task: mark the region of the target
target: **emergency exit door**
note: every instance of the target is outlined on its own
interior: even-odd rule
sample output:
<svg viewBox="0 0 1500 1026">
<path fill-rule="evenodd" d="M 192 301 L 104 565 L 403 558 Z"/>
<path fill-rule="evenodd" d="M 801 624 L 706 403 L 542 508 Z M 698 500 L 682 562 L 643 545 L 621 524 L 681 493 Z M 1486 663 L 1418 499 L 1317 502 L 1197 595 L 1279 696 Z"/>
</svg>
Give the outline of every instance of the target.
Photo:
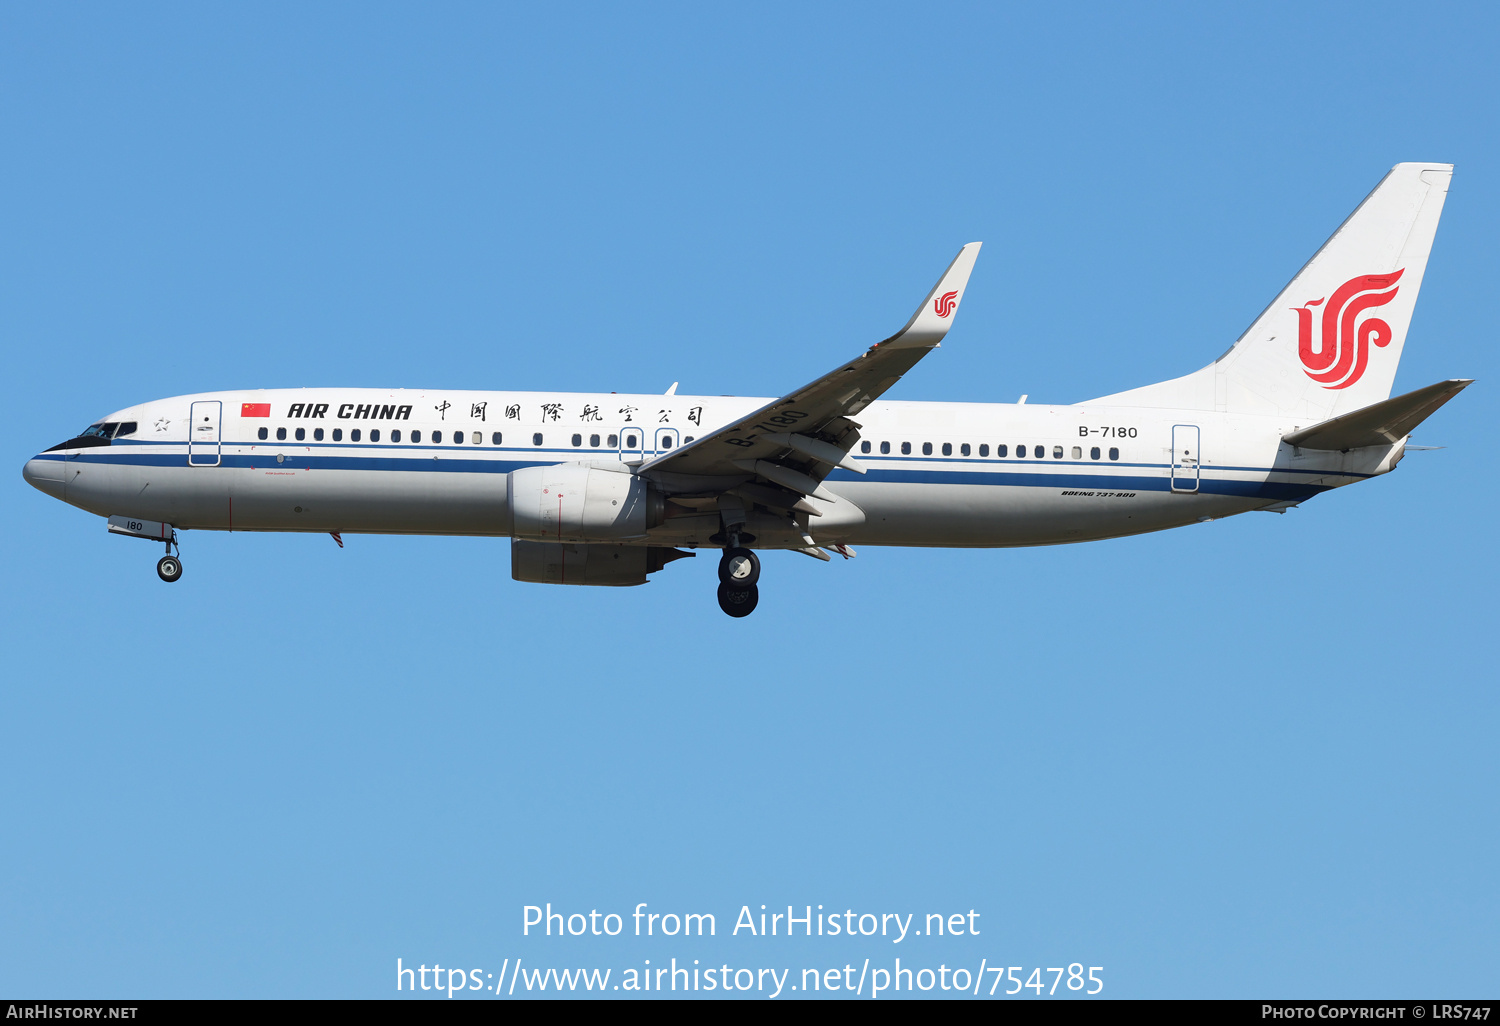
<svg viewBox="0 0 1500 1026">
<path fill-rule="evenodd" d="M 1171 488 L 1172 492 L 1195 493 L 1199 489 L 1201 463 L 1199 450 L 1200 436 L 1199 427 L 1194 425 L 1174 425 L 1172 429 L 1171 470 Z"/>
<path fill-rule="evenodd" d="M 645 430 L 634 425 L 627 425 L 621 430 L 619 456 L 623 462 L 641 461 L 644 455 L 645 437 Z"/>
<path fill-rule="evenodd" d="M 222 405 L 220 401 L 198 401 L 191 404 L 190 409 L 188 447 L 188 462 L 190 466 L 219 466 L 221 457 L 220 441 Z"/>
<path fill-rule="evenodd" d="M 657 428 L 655 432 L 655 454 L 659 455 L 677 447 L 679 443 L 679 435 L 677 430 L 672 428 Z"/>
</svg>

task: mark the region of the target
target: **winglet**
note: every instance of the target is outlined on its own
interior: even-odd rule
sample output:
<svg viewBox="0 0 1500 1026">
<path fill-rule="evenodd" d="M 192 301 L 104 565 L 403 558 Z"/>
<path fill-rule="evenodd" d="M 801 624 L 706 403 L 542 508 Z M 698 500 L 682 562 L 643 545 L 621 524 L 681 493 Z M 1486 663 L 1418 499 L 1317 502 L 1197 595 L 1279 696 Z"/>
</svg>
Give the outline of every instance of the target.
<svg viewBox="0 0 1500 1026">
<path fill-rule="evenodd" d="M 944 338 L 952 324 L 982 244 L 975 242 L 964 246 L 907 324 L 902 330 L 878 345 L 899 348 L 936 346 Z"/>
</svg>

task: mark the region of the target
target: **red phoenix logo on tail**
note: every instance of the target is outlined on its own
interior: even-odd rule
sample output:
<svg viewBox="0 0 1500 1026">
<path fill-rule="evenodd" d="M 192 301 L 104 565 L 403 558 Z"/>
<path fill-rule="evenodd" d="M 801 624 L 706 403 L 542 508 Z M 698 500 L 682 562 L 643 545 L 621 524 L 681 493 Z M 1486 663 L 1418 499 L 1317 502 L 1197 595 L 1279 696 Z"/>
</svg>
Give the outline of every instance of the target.
<svg viewBox="0 0 1500 1026">
<path fill-rule="evenodd" d="M 1323 305 L 1324 299 L 1313 300 L 1294 310 L 1298 316 L 1299 334 L 1299 355 L 1308 376 L 1328 389 L 1343 389 L 1359 381 L 1366 369 L 1370 344 L 1384 348 L 1393 339 L 1389 324 L 1376 316 L 1355 322 L 1364 311 L 1390 303 L 1399 290 L 1395 285 L 1405 271 L 1400 269 L 1385 275 L 1362 275 L 1345 282 L 1332 294 L 1322 312 L 1319 342 L 1315 347 L 1313 329 L 1314 311 L 1309 308 Z"/>
<path fill-rule="evenodd" d="M 949 317 L 955 308 L 957 291 L 951 291 L 946 293 L 934 300 L 934 310 L 939 318 L 945 318 Z"/>
</svg>

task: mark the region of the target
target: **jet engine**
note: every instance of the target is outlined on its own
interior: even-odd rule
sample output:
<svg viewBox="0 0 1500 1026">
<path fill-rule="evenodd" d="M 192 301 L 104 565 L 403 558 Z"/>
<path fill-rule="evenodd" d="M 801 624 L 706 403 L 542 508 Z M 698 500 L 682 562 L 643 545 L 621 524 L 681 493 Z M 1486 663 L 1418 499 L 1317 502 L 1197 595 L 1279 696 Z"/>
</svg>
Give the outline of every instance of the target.
<svg viewBox="0 0 1500 1026">
<path fill-rule="evenodd" d="M 508 474 L 508 504 L 512 538 L 552 542 L 600 542 L 644 537 L 648 529 L 664 521 L 665 499 L 644 480 L 630 473 L 625 466 L 603 468 L 578 464 L 560 464 L 524 468 Z"/>
<path fill-rule="evenodd" d="M 647 575 L 663 568 L 668 562 L 695 554 L 664 547 L 553 543 L 512 539 L 512 576 L 516 581 L 556 584 L 624 587 L 647 583 Z"/>
</svg>

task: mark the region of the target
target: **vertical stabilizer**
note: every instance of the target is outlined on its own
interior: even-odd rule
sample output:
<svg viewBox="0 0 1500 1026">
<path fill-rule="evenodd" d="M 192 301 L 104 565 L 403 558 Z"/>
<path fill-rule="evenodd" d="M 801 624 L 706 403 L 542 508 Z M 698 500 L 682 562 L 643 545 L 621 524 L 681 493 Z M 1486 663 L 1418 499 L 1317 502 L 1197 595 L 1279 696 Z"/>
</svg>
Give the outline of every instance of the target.
<svg viewBox="0 0 1500 1026">
<path fill-rule="evenodd" d="M 1391 390 L 1452 173 L 1451 164 L 1405 163 L 1395 166 L 1227 352 L 1213 364 L 1187 376 L 1092 401 L 1096 403 L 1291 415 L 1310 421 L 1319 421 L 1387 399 Z"/>
</svg>

